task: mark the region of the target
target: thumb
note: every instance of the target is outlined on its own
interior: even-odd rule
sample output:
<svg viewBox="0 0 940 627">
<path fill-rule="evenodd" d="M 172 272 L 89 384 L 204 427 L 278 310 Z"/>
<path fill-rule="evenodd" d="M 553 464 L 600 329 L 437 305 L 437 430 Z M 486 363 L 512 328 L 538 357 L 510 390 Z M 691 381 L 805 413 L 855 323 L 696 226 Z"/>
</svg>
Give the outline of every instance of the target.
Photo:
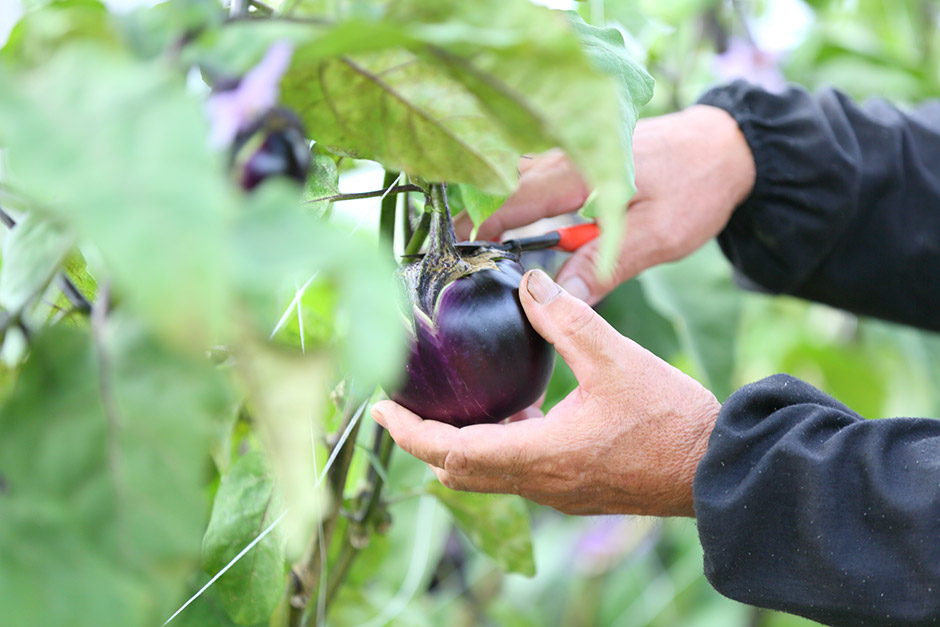
<svg viewBox="0 0 940 627">
<path fill-rule="evenodd" d="M 569 366 L 581 385 L 587 387 L 604 379 L 616 361 L 616 352 L 622 338 L 618 332 L 612 327 L 585 302 L 573 296 L 563 289 L 541 270 L 533 270 L 524 275 L 519 292 L 521 302 L 532 327 L 554 347 Z"/>
</svg>

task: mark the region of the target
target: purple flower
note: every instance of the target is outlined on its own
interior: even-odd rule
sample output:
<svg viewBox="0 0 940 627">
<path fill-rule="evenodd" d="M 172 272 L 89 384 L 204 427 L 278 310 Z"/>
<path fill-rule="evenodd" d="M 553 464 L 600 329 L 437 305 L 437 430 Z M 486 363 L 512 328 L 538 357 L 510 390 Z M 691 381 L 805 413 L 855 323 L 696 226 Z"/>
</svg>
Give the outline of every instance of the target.
<svg viewBox="0 0 940 627">
<path fill-rule="evenodd" d="M 293 50 L 291 45 L 285 42 L 277 42 L 270 47 L 261 61 L 244 75 L 234 88 L 213 93 L 208 99 L 206 106 L 211 125 L 210 142 L 213 147 L 220 148 L 231 145 L 238 133 L 248 128 L 263 114 L 277 103 L 279 96 L 279 84 L 289 65 Z"/>
<path fill-rule="evenodd" d="M 643 549 L 652 544 L 657 527 L 652 519 L 626 516 L 601 516 L 590 519 L 576 543 L 573 556 L 575 565 L 579 571 L 590 574 L 601 574 L 613 568 L 632 552 Z"/>
<path fill-rule="evenodd" d="M 786 87 L 786 81 L 779 67 L 781 54 L 763 50 L 743 39 L 732 38 L 725 52 L 716 56 L 714 63 L 715 74 L 723 81 L 729 81 L 737 79 L 744 79 L 769 91 L 777 93 L 782 92 Z"/>
</svg>

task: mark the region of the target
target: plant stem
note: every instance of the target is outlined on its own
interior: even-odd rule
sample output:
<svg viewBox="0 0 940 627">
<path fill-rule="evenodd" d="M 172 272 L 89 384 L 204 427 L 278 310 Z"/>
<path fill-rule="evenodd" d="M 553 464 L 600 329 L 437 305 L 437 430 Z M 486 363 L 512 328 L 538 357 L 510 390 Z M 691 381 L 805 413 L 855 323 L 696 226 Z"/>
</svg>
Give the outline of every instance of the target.
<svg viewBox="0 0 940 627">
<path fill-rule="evenodd" d="M 365 506 L 358 512 L 351 517 L 351 525 L 347 528 L 347 532 L 341 552 L 332 568 L 331 575 L 328 581 L 324 605 L 328 608 L 338 592 L 356 558 L 362 550 L 350 541 L 348 530 L 354 524 L 369 528 L 381 502 L 381 495 L 384 485 L 382 474 L 377 472 L 374 468 L 370 468 L 370 478 L 368 492 L 369 496 Z M 387 469 L 394 447 L 394 441 L 385 428 L 378 428 L 373 447 L 382 466 Z"/>
<path fill-rule="evenodd" d="M 457 241 L 446 196 L 446 184 L 436 183 L 430 186 L 430 207 L 431 218 L 429 235 L 430 245 L 425 261 L 434 258 L 459 257 L 456 246 Z"/>
<path fill-rule="evenodd" d="M 414 203 L 410 194 L 406 194 L 402 214 L 402 223 L 403 241 L 409 243 L 414 233 L 413 222 L 412 222 L 415 211 L 414 210 Z"/>
<path fill-rule="evenodd" d="M 422 187 L 413 184 L 397 185 L 391 188 L 385 187 L 383 189 L 364 192 L 348 193 L 343 193 L 325 197 L 318 198 L 306 201 L 306 203 L 327 202 L 335 202 L 380 197 L 384 195 L 393 195 L 401 193 L 414 192 L 427 192 Z"/>
<path fill-rule="evenodd" d="M 422 215 L 420 220 L 406 246 L 404 255 L 414 255 L 418 254 L 427 238 L 431 222 L 432 212 L 427 209 Z"/>
<path fill-rule="evenodd" d="M 382 198 L 379 224 L 380 246 L 383 253 L 386 253 L 389 258 L 394 258 L 394 236 L 396 221 L 396 213 L 398 206 L 398 196 L 388 193 Z M 386 171 L 383 183 L 383 188 L 389 190 L 399 178 L 400 173 L 392 171 Z"/>
<path fill-rule="evenodd" d="M 341 511 L 344 487 L 355 448 L 356 437 L 361 423 L 361 419 L 353 427 L 328 473 L 327 482 L 330 491 L 331 501 L 330 510 L 324 519 L 322 536 L 316 538 L 309 556 L 293 569 L 300 588 L 291 604 L 289 624 L 298 627 L 304 624 L 304 617 L 307 607 L 321 584 L 321 571 L 322 551 L 328 553 Z M 367 401 L 359 401 L 350 399 L 345 406 L 343 421 L 335 433 L 342 434 L 359 411 L 360 406 Z"/>
</svg>

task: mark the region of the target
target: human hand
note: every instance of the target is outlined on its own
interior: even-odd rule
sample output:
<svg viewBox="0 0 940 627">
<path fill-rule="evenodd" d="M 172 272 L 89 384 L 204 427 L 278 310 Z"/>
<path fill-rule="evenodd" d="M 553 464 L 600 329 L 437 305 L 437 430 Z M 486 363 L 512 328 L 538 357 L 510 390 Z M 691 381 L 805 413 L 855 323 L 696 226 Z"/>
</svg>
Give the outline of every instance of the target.
<svg viewBox="0 0 940 627">
<path fill-rule="evenodd" d="M 500 424 L 474 425 L 462 428 L 423 419 L 390 400 L 375 404 L 372 415 L 406 451 L 429 464 L 443 484 L 454 489 L 481 492 L 512 493 L 571 514 L 601 514 L 622 513 L 693 516 L 692 481 L 721 405 L 703 386 L 620 334 L 583 302 L 564 291 L 543 272 L 538 270 L 525 274 L 518 293 L 531 325 L 554 346 L 578 379 L 579 386 L 544 416 Z"/>
<path fill-rule="evenodd" d="M 610 277 L 597 277 L 599 250 L 597 241 L 588 243 L 575 252 L 558 273 L 557 279 L 570 293 L 593 305 L 617 285 L 653 265 L 679 259 L 695 251 L 723 229 L 735 208 L 745 200 L 753 188 L 756 172 L 751 151 L 735 120 L 724 110 L 708 106 L 694 106 L 680 112 L 639 121 L 633 137 L 637 192 L 630 204 L 619 256 Z M 498 239 L 505 230 L 528 224 L 538 219 L 577 210 L 585 201 L 589 192 L 579 173 L 560 151 L 555 150 L 534 159 L 521 161 L 519 187 L 503 206 L 480 226 L 479 239 Z M 462 231 L 469 232 L 469 219 L 462 218 L 456 222 Z"/>
</svg>

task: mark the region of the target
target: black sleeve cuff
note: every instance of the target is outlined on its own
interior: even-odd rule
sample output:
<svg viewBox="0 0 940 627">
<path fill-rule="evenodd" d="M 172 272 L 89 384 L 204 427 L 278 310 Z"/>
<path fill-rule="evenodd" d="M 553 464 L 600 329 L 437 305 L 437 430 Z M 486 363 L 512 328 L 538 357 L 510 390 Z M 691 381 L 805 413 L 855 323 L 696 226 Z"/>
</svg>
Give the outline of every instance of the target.
<svg viewBox="0 0 940 627">
<path fill-rule="evenodd" d="M 822 92 L 817 99 L 801 88 L 792 87 L 782 94 L 772 94 L 740 80 L 729 85 L 712 89 L 702 96 L 698 103 L 723 108 L 737 121 L 753 153 L 757 175 L 753 192 L 734 213 L 728 225 L 718 238 L 721 248 L 734 266 L 750 280 L 774 293 L 793 293 L 830 253 L 835 243 L 855 216 L 859 177 L 858 157 L 837 142 L 849 134 L 831 122 L 823 112 L 826 107 L 839 105 L 835 92 Z"/>
</svg>

